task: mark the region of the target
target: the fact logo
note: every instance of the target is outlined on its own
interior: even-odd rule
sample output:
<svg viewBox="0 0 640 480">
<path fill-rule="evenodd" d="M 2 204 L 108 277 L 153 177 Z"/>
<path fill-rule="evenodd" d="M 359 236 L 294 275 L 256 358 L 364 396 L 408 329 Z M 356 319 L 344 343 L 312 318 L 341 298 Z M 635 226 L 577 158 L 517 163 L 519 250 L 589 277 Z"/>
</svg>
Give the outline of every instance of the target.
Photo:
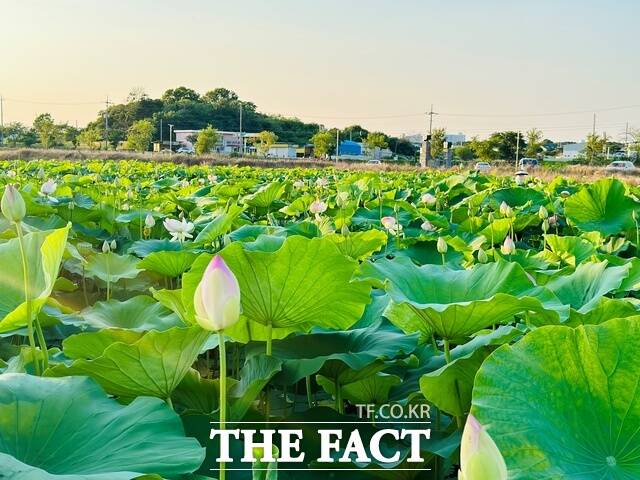
<svg viewBox="0 0 640 480">
<path fill-rule="evenodd" d="M 306 470 L 305 466 L 295 465 L 311 461 L 322 469 L 331 470 L 331 464 L 356 462 L 362 464 L 374 463 L 383 466 L 404 461 L 409 464 L 424 463 L 425 459 L 421 456 L 421 442 L 430 440 L 430 414 L 429 405 L 423 404 L 410 405 L 386 404 L 382 405 L 356 405 L 357 417 L 352 421 L 346 419 L 337 421 L 298 422 L 292 421 L 270 422 L 262 428 L 252 428 L 257 422 L 238 422 L 245 428 L 223 429 L 211 428 L 210 438 L 219 442 L 219 455 L 216 461 L 225 463 L 238 462 L 249 464 L 247 471 L 254 462 L 278 462 L 280 470 Z M 320 445 L 320 454 L 311 459 L 307 458 L 308 453 L 305 447 L 305 435 L 313 436 Z M 232 439 L 241 442 L 243 454 L 241 458 L 232 458 L 230 445 Z M 396 450 L 388 447 L 397 444 Z"/>
</svg>

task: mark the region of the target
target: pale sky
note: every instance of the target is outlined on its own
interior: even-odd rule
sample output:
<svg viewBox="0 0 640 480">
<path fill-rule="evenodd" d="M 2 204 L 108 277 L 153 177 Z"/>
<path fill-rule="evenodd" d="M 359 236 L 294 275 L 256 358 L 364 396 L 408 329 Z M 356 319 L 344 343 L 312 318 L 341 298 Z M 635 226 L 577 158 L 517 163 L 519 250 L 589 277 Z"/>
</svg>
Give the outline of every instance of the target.
<svg viewBox="0 0 640 480">
<path fill-rule="evenodd" d="M 504 0 L 234 0 L 0 0 L 0 93 L 4 98 L 4 122 L 21 121 L 30 124 L 36 113 L 49 112 L 58 120 L 82 125 L 95 118 L 106 97 L 121 103 L 133 87 L 142 87 L 149 96 L 159 97 L 165 89 L 183 85 L 202 92 L 221 86 L 236 91 L 242 99 L 255 102 L 259 110 L 340 127 L 355 123 L 393 135 L 424 132 L 429 124 L 425 113 L 434 103 L 434 126 L 447 128 L 448 132 L 484 136 L 494 130 L 540 128 L 549 139 L 575 141 L 591 131 L 593 112 L 597 111 L 597 130 L 623 141 L 626 122 L 640 129 L 640 1 Z"/>
</svg>

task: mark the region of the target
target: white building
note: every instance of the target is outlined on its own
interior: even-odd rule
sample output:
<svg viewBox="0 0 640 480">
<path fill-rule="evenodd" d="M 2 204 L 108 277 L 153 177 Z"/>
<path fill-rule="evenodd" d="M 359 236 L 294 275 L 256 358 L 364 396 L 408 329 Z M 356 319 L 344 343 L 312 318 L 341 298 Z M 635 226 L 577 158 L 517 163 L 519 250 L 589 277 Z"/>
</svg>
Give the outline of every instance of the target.
<svg viewBox="0 0 640 480">
<path fill-rule="evenodd" d="M 240 132 L 218 131 L 218 141 L 216 147 L 216 151 L 220 153 L 228 154 L 241 151 Z M 181 145 L 188 148 L 194 148 L 195 137 L 199 134 L 200 130 L 173 130 L 175 137 L 175 141 L 177 145 Z M 258 137 L 258 133 L 246 133 L 242 132 L 242 140 L 244 144 L 244 151 L 247 152 L 253 147 L 248 146 L 249 139 L 253 139 Z"/>
<path fill-rule="evenodd" d="M 569 160 L 575 159 L 584 155 L 584 153 L 586 146 L 586 142 L 582 142 L 578 143 L 571 143 L 563 145 L 562 158 Z"/>
<path fill-rule="evenodd" d="M 297 145 L 281 143 L 276 143 L 271 146 L 267 152 L 267 156 L 273 158 L 296 158 L 296 150 L 298 147 Z"/>
</svg>

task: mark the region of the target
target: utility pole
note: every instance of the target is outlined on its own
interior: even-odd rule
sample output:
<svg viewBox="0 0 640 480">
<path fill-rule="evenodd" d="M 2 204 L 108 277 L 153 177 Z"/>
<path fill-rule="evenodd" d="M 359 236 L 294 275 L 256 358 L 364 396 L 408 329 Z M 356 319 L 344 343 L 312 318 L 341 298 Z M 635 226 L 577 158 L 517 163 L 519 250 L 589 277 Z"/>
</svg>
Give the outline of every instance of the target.
<svg viewBox="0 0 640 480">
<path fill-rule="evenodd" d="M 109 127 L 108 118 L 108 110 L 110 103 L 108 96 L 107 96 L 105 104 L 106 105 L 105 112 L 105 150 L 108 150 L 108 131 Z"/>
<path fill-rule="evenodd" d="M 173 152 L 172 149 L 172 138 L 173 124 L 168 124 L 169 126 L 170 137 L 169 140 L 169 146 L 170 154 L 171 156 Z"/>
<path fill-rule="evenodd" d="M 629 157 L 630 156 L 630 152 L 628 140 L 629 128 L 629 124 L 630 123 L 626 122 L 625 133 L 625 156 Z"/>
<path fill-rule="evenodd" d="M 520 133 L 518 130 L 517 134 L 516 153 L 516 160 L 515 164 L 516 168 L 516 172 L 518 169 L 519 153 L 520 143 Z"/>
<path fill-rule="evenodd" d="M 239 135 L 240 147 L 239 149 L 242 156 L 244 156 L 244 144 L 242 136 L 242 124 L 243 110 L 242 105 L 240 102 L 239 117 Z"/>
<path fill-rule="evenodd" d="M 431 104 L 430 111 L 426 114 L 430 117 L 429 126 L 429 136 L 433 135 L 432 134 L 433 115 L 438 115 L 437 113 L 433 111 L 433 104 Z"/>
<path fill-rule="evenodd" d="M 339 156 L 339 145 L 340 131 L 337 127 L 336 130 L 336 163 L 338 162 Z"/>
<path fill-rule="evenodd" d="M 162 151 L 163 147 L 163 118 L 160 118 L 160 140 L 159 144 L 160 152 Z"/>
<path fill-rule="evenodd" d="M 595 136 L 596 130 L 596 113 L 594 112 L 593 116 L 593 120 L 592 135 Z"/>
</svg>

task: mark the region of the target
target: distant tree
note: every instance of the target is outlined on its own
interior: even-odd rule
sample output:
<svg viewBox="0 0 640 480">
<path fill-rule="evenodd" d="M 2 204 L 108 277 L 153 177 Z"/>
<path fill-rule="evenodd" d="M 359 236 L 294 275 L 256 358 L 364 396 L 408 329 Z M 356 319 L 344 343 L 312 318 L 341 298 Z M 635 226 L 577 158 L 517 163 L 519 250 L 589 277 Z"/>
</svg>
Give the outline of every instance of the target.
<svg viewBox="0 0 640 480">
<path fill-rule="evenodd" d="M 386 135 L 380 132 L 369 132 L 367 136 L 364 141 L 365 147 L 369 150 L 373 150 L 376 148 L 384 149 L 388 147 L 388 143 Z"/>
<path fill-rule="evenodd" d="M 475 157 L 475 153 L 473 148 L 469 145 L 463 145 L 454 147 L 453 151 L 454 157 L 458 158 L 462 161 L 472 161 Z"/>
<path fill-rule="evenodd" d="M 60 125 L 61 130 L 62 134 L 62 138 L 64 142 L 67 142 L 72 144 L 75 149 L 78 144 L 78 136 L 82 130 L 74 126 L 65 123 L 65 124 Z"/>
<path fill-rule="evenodd" d="M 595 133 L 587 134 L 585 149 L 585 154 L 590 163 L 598 161 L 601 157 L 606 144 L 606 138 L 602 137 Z"/>
<path fill-rule="evenodd" d="M 330 131 L 325 130 L 316 133 L 311 139 L 311 141 L 314 146 L 314 155 L 317 157 L 323 157 L 328 155 L 332 153 L 336 146 L 335 138 L 335 134 Z"/>
<path fill-rule="evenodd" d="M 263 156 L 265 157 L 272 145 L 276 143 L 279 137 L 273 132 L 264 130 L 258 134 L 258 142 L 256 146 L 257 150 Z"/>
<path fill-rule="evenodd" d="M 481 140 L 477 137 L 473 137 L 469 145 L 475 154 L 475 157 L 485 161 L 489 161 L 499 159 L 500 155 L 496 138 L 492 136 L 485 140 Z"/>
<path fill-rule="evenodd" d="M 503 132 L 494 132 L 489 138 L 492 148 L 497 148 L 498 154 L 497 158 L 502 160 L 515 162 L 516 152 L 518 141 L 518 132 L 512 131 L 505 131 Z M 526 143 L 522 135 L 520 135 L 519 147 L 523 152 L 526 148 Z"/>
<path fill-rule="evenodd" d="M 77 139 L 79 144 L 88 148 L 91 150 L 95 150 L 100 148 L 100 143 L 103 138 L 102 132 L 98 129 L 94 127 L 86 128 L 79 133 Z"/>
<path fill-rule="evenodd" d="M 212 126 L 208 125 L 205 129 L 201 130 L 198 135 L 195 144 L 195 150 L 198 155 L 201 155 L 209 153 L 214 149 L 218 141 L 218 133 L 216 129 Z"/>
<path fill-rule="evenodd" d="M 148 95 L 144 91 L 143 87 L 137 86 L 139 87 L 133 87 L 129 93 L 126 101 L 127 103 L 138 102 L 149 99 Z"/>
<path fill-rule="evenodd" d="M 47 149 L 56 144 L 56 142 L 60 133 L 60 128 L 54 122 L 52 117 L 48 112 L 37 116 L 33 122 L 33 126 L 38 135 L 41 144 L 43 148 Z"/>
<path fill-rule="evenodd" d="M 231 102 L 237 102 L 239 98 L 237 94 L 230 90 L 225 88 L 219 87 L 205 93 L 202 97 L 202 101 L 216 105 Z"/>
<path fill-rule="evenodd" d="M 640 157 L 640 130 L 633 130 L 631 133 L 631 137 L 632 141 L 629 146 L 630 151 L 635 153 L 637 157 Z"/>
<path fill-rule="evenodd" d="M 3 136 L 5 143 L 11 147 L 15 147 L 20 144 L 24 144 L 24 139 L 28 136 L 29 132 L 29 128 L 19 122 L 12 122 L 4 126 L 3 132 Z"/>
<path fill-rule="evenodd" d="M 127 135 L 127 144 L 128 148 L 141 152 L 147 151 L 152 140 L 155 130 L 153 123 L 148 119 L 135 121 L 129 129 Z"/>
<path fill-rule="evenodd" d="M 186 100 L 189 101 L 200 101 L 200 96 L 195 90 L 185 87 L 181 86 L 174 89 L 169 89 L 164 92 L 162 96 L 162 101 L 167 102 L 178 102 Z"/>
<path fill-rule="evenodd" d="M 525 150 L 524 149 L 526 157 L 535 157 L 541 150 L 544 143 L 543 140 L 543 135 L 541 131 L 535 128 L 533 128 L 526 132 L 526 140 L 527 146 Z"/>
<path fill-rule="evenodd" d="M 431 153 L 432 157 L 436 158 L 442 156 L 444 152 L 444 143 L 446 140 L 446 130 L 443 128 L 437 128 L 432 130 L 431 145 Z"/>
<path fill-rule="evenodd" d="M 390 150 L 391 149 L 394 154 L 400 155 L 408 157 L 414 157 L 418 151 L 415 145 L 405 138 L 390 137 L 388 141 Z"/>
<path fill-rule="evenodd" d="M 363 127 L 359 125 L 353 125 L 345 128 L 340 132 L 340 138 L 346 140 L 351 140 L 357 142 L 363 142 L 369 133 L 369 131 Z"/>
</svg>

